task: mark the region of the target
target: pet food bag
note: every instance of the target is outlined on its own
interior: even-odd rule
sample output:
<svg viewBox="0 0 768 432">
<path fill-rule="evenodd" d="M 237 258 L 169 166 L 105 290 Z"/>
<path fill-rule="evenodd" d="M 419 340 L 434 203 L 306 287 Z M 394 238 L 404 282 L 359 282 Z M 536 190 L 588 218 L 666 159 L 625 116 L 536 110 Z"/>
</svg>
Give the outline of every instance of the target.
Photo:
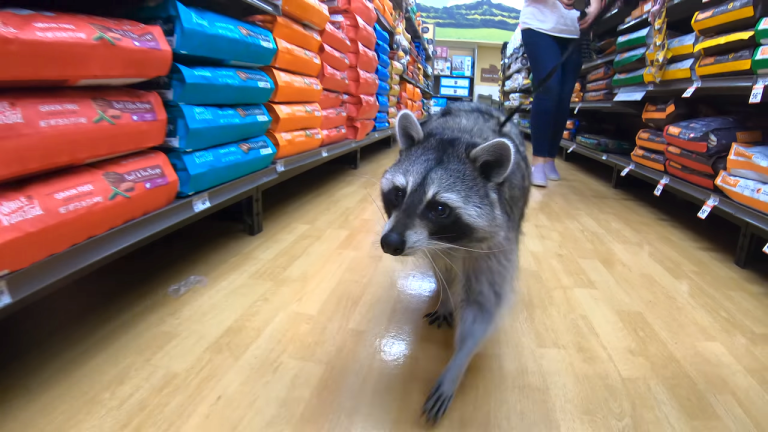
<svg viewBox="0 0 768 432">
<path fill-rule="evenodd" d="M 0 58 L 2 62 L 0 69 L 0 86 L 42 86 L 46 87 L 67 86 L 126 85 L 168 74 L 172 60 L 171 50 L 160 27 L 144 25 L 133 21 L 64 13 L 40 12 L 11 8 L 0 10 Z"/>
<path fill-rule="evenodd" d="M 664 172 L 666 160 L 665 154 L 643 149 L 637 146 L 631 154 L 631 159 L 637 163 L 646 166 L 655 170 Z"/>
<path fill-rule="evenodd" d="M 590 83 L 586 84 L 585 88 L 587 92 L 592 92 L 604 90 L 608 90 L 612 89 L 612 79 L 609 78 L 604 80 L 594 81 Z"/>
<path fill-rule="evenodd" d="M 180 105 L 168 107 L 168 125 L 165 145 L 181 150 L 189 151 L 203 149 L 214 146 L 263 135 L 269 127 L 272 120 L 263 105 L 228 106 L 217 107 L 213 106 Z"/>
<path fill-rule="evenodd" d="M 696 40 L 696 33 L 691 33 L 686 35 L 680 36 L 669 40 L 667 47 L 667 52 L 670 57 L 670 61 L 674 60 L 676 62 L 693 57 L 694 47 Z"/>
<path fill-rule="evenodd" d="M 656 104 L 657 103 L 646 103 L 642 113 L 642 118 L 644 122 L 657 129 L 662 129 L 668 125 L 682 120 L 687 114 L 687 110 L 681 107 L 673 99 L 668 102 Z"/>
<path fill-rule="evenodd" d="M 339 92 L 343 92 L 347 90 L 349 85 L 349 80 L 346 72 L 342 72 L 333 68 L 328 64 L 323 64 L 320 75 L 318 77 L 323 89 L 335 91 Z"/>
<path fill-rule="evenodd" d="M 322 142 L 322 134 L 320 129 L 308 129 L 304 130 L 277 133 L 269 131 L 266 136 L 270 139 L 277 149 L 277 154 L 275 158 L 279 159 L 303 153 L 318 148 Z"/>
<path fill-rule="evenodd" d="M 718 188 L 735 201 L 764 213 L 768 213 L 768 184 L 757 181 L 739 177 L 731 174 L 726 171 L 720 171 L 715 182 Z"/>
<path fill-rule="evenodd" d="M 682 121 L 668 126 L 664 129 L 664 136 L 668 143 L 677 147 L 711 156 L 715 154 L 723 154 L 728 152 L 732 142 L 750 143 L 762 141 L 762 132 L 751 130 L 740 125 L 738 121 L 732 118 L 724 117 L 708 117 Z"/>
<path fill-rule="evenodd" d="M 613 77 L 615 72 L 612 67 L 613 66 L 607 65 L 603 65 L 588 74 L 586 80 L 587 83 L 599 80 L 607 79 Z"/>
<path fill-rule="evenodd" d="M 389 46 L 384 43 L 378 40 L 377 39 L 374 50 L 377 55 L 378 58 L 381 58 L 383 56 L 388 56 L 388 55 L 390 51 Z"/>
<path fill-rule="evenodd" d="M 373 130 L 377 131 L 387 129 L 389 128 L 389 121 L 387 120 L 380 122 L 374 122 L 374 126 Z"/>
<path fill-rule="evenodd" d="M 375 117 L 378 110 L 378 105 L 375 97 L 373 96 L 362 95 L 356 96 L 344 95 L 344 108 L 350 119 L 371 119 Z"/>
<path fill-rule="evenodd" d="M 641 129 L 636 136 L 636 145 L 641 148 L 656 152 L 664 152 L 667 148 L 668 144 L 664 138 L 663 132 L 651 129 Z"/>
<path fill-rule="evenodd" d="M 395 107 L 397 103 L 397 97 L 395 96 L 388 96 L 389 102 L 389 107 Z"/>
<path fill-rule="evenodd" d="M 84 166 L 76 167 L 0 186 L 0 267 L 1 271 L 16 271 L 95 236 L 164 207 L 173 201 L 178 189 L 179 181 L 166 156 L 159 151 L 145 151 Z"/>
<path fill-rule="evenodd" d="M 402 64 L 396 61 L 392 61 L 394 62 L 391 62 L 391 67 L 392 71 L 391 71 L 393 75 L 402 75 L 404 72 L 404 68 Z"/>
<path fill-rule="evenodd" d="M 732 0 L 695 13 L 691 22 L 692 27 L 699 35 L 706 36 L 711 36 L 739 30 L 755 26 L 761 14 L 762 6 L 762 0 Z"/>
<path fill-rule="evenodd" d="M 275 103 L 266 103 L 265 107 L 273 119 L 268 129 L 274 132 L 282 132 L 303 129 L 319 128 L 322 122 L 322 111 L 318 103 L 279 104 Z"/>
<path fill-rule="evenodd" d="M 382 30 L 378 23 L 374 23 L 373 26 L 375 34 L 377 41 L 378 41 L 388 46 L 390 42 L 390 37 L 388 33 L 386 31 Z"/>
<path fill-rule="evenodd" d="M 308 50 L 279 39 L 275 40 L 278 48 L 277 53 L 270 65 L 279 69 L 303 75 L 312 76 L 316 76 L 320 73 L 321 65 L 320 56 Z"/>
<path fill-rule="evenodd" d="M 646 39 L 651 33 L 652 35 L 651 26 L 643 29 L 627 34 L 618 37 L 617 39 L 616 46 L 617 52 L 623 52 L 647 45 Z"/>
<path fill-rule="evenodd" d="M 394 118 L 396 117 L 398 112 L 396 108 L 394 107 L 389 107 L 387 110 L 388 117 L 390 118 Z"/>
<path fill-rule="evenodd" d="M 615 58 L 613 65 L 614 71 L 619 72 L 630 71 L 645 67 L 646 63 L 645 55 L 647 47 L 643 46 L 638 48 L 618 54 Z"/>
<path fill-rule="evenodd" d="M 345 54 L 326 44 L 322 44 L 320 50 L 320 57 L 324 64 L 327 64 L 335 69 L 340 71 L 344 71 L 350 67 L 350 63 L 348 58 Z"/>
<path fill-rule="evenodd" d="M 347 139 L 347 129 L 345 125 L 342 125 L 334 128 L 326 129 L 322 130 L 322 146 L 324 146 L 336 143 L 343 141 Z"/>
<path fill-rule="evenodd" d="M 768 184 L 768 146 L 754 146 L 738 143 L 733 143 L 727 158 L 727 169 L 732 175 L 762 182 Z"/>
<path fill-rule="evenodd" d="M 384 96 L 389 94 L 390 89 L 390 85 L 385 82 L 380 81 L 376 92 L 377 95 L 382 95 Z"/>
<path fill-rule="evenodd" d="M 379 106 L 378 111 L 381 112 L 387 112 L 389 107 L 388 104 L 389 103 L 388 98 L 386 95 L 377 95 L 376 98 L 377 102 Z"/>
<path fill-rule="evenodd" d="M 695 62 L 695 59 L 691 58 L 689 59 L 666 65 L 662 74 L 661 81 L 667 81 L 681 79 L 691 79 L 692 75 L 691 69 Z M 656 81 L 652 73 L 652 68 L 646 68 L 644 75 L 644 81 L 647 83 L 652 83 Z"/>
<path fill-rule="evenodd" d="M 675 177 L 682 179 L 698 186 L 711 190 L 715 189 L 714 185 L 715 175 L 700 172 L 668 159 L 666 163 L 667 172 L 668 172 Z"/>
<path fill-rule="evenodd" d="M 640 84 L 644 83 L 644 75 L 645 69 L 640 69 L 635 71 L 629 72 L 624 72 L 615 74 L 612 79 L 612 87 L 621 87 Z"/>
<path fill-rule="evenodd" d="M 384 113 L 377 113 L 374 119 L 375 123 L 380 123 L 384 122 L 388 123 L 388 116 Z"/>
<path fill-rule="evenodd" d="M 704 38 L 695 45 L 694 53 L 709 56 L 733 53 L 745 49 L 754 49 L 756 44 L 755 39 L 755 31 L 752 29 Z"/>
<path fill-rule="evenodd" d="M 678 164 L 699 172 L 714 175 L 718 172 L 714 169 L 714 162 L 723 155 L 719 154 L 714 156 L 709 156 L 694 152 L 670 145 L 665 151 L 666 158 Z"/>
<path fill-rule="evenodd" d="M 308 26 L 314 29 L 320 30 L 324 28 L 330 19 L 328 8 L 318 0 L 288 0 L 282 2 L 282 14 L 300 23 Z"/>
<path fill-rule="evenodd" d="M 315 102 L 319 101 L 323 91 L 320 81 L 316 78 L 298 75 L 272 68 L 264 68 L 265 73 L 271 78 L 275 85 L 275 89 L 269 101 L 274 102 Z"/>
<path fill-rule="evenodd" d="M 356 120 L 348 119 L 347 128 L 347 138 L 354 140 L 362 140 L 366 135 L 372 131 L 375 125 L 373 120 Z"/>
<path fill-rule="evenodd" d="M 274 82 L 263 72 L 259 70 L 224 67 L 193 66 L 189 67 L 174 63 L 170 77 L 161 77 L 149 83 L 153 85 L 157 83 L 159 88 L 155 88 L 163 99 L 179 104 L 202 105 L 236 105 L 268 102 L 275 88 Z"/>
<path fill-rule="evenodd" d="M 623 154 L 631 154 L 635 146 L 629 143 L 618 140 L 612 139 L 597 135 L 587 134 L 581 134 L 576 137 L 577 143 L 597 151 L 610 153 Z"/>
<path fill-rule="evenodd" d="M 355 51 L 354 42 L 355 40 L 373 52 L 375 48 L 376 40 L 375 34 L 372 27 L 362 20 L 359 16 L 352 14 L 344 13 L 342 15 L 346 24 L 344 31 L 347 37 L 352 43 L 352 51 Z"/>
<path fill-rule="evenodd" d="M 351 68 L 357 68 L 373 74 L 378 66 L 378 61 L 374 52 L 359 43 L 355 45 L 359 51 L 355 52 L 351 52 L 347 54 L 349 59 Z"/>
<path fill-rule="evenodd" d="M 381 82 L 386 83 L 390 80 L 390 75 L 388 71 L 380 66 L 376 66 L 375 72 L 377 76 Z"/>
<path fill-rule="evenodd" d="M 339 13 L 344 13 L 353 14 L 357 16 L 369 26 L 374 26 L 377 20 L 377 16 L 374 9 L 373 5 L 369 2 L 365 0 L 335 0 L 329 7 L 329 11 L 334 14 Z"/>
<path fill-rule="evenodd" d="M 325 27 L 322 33 L 321 38 L 323 43 L 345 54 L 349 53 L 351 49 L 351 44 L 347 36 L 341 31 L 336 28 L 329 22 Z"/>
<path fill-rule="evenodd" d="M 583 100 L 586 101 L 609 101 L 614 99 L 614 95 L 611 91 L 607 90 L 591 92 L 584 93 Z"/>
<path fill-rule="evenodd" d="M 264 136 L 193 152 L 184 152 L 170 151 L 166 153 L 179 179 L 179 196 L 185 196 L 200 192 L 236 179 L 268 167 L 276 154 L 276 150 L 272 143 Z"/>
<path fill-rule="evenodd" d="M 756 74 L 764 74 L 768 73 L 768 46 L 760 46 L 755 50 L 754 55 L 752 59 L 752 71 Z"/>
<path fill-rule="evenodd" d="M 359 80 L 354 80 L 350 77 L 349 84 L 347 93 L 355 96 L 364 95 L 374 95 L 378 89 L 378 78 L 374 74 L 366 72 L 362 70 L 356 70 L 352 73 L 356 73 Z M 347 76 L 351 76 L 351 74 Z"/>
<path fill-rule="evenodd" d="M 320 32 L 314 29 L 302 25 L 291 19 L 286 17 L 267 14 L 255 15 L 247 17 L 245 20 L 253 23 L 270 31 L 275 39 L 280 39 L 315 53 L 319 53 L 321 42 Z"/>
<path fill-rule="evenodd" d="M 391 72 L 391 66 L 392 62 L 390 60 L 387 55 L 379 55 L 378 58 L 379 62 L 379 66 L 380 66 L 386 69 Z M 392 74 L 393 77 L 397 75 Z"/>
<path fill-rule="evenodd" d="M 346 124 L 346 121 L 348 117 L 346 110 L 342 107 L 335 108 L 329 108 L 322 111 L 322 119 L 320 127 L 323 130 L 332 129 Z"/>
<path fill-rule="evenodd" d="M 160 97 L 155 93 L 122 88 L 78 89 L 57 89 L 6 91 L 0 95 L 0 153 L 5 155 L 0 166 L 0 181 L 6 180 L 70 166 L 80 165 L 113 156 L 146 149 L 163 143 L 168 119 Z"/>
<path fill-rule="evenodd" d="M 138 17 L 143 20 L 159 21 L 169 41 L 175 56 L 182 59 L 181 63 L 215 63 L 229 65 L 256 67 L 271 64 L 277 50 L 272 34 L 263 28 L 200 8 L 186 6 L 174 0 L 159 0 L 155 5 L 141 8 L 137 11 Z"/>
<path fill-rule="evenodd" d="M 342 94 L 334 92 L 323 90 L 321 96 L 319 103 L 320 107 L 323 109 L 338 107 L 340 107 L 342 103 Z"/>
<path fill-rule="evenodd" d="M 761 18 L 755 28 L 755 34 L 756 42 L 761 45 L 768 45 L 768 18 Z"/>
<path fill-rule="evenodd" d="M 695 69 L 698 76 L 721 75 L 740 75 L 751 74 L 751 62 L 753 51 L 752 49 L 746 49 L 733 53 L 714 56 L 705 56 L 700 58 L 697 63 Z"/>
</svg>

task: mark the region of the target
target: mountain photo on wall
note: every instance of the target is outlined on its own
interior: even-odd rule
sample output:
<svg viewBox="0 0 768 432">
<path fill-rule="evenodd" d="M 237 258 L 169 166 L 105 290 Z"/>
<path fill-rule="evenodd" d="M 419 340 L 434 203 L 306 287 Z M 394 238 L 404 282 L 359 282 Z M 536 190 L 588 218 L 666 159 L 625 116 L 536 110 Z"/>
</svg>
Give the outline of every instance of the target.
<svg viewBox="0 0 768 432">
<path fill-rule="evenodd" d="M 458 40 L 500 42 L 508 41 L 518 26 L 520 10 L 512 5 L 522 7 L 523 0 L 499 0 L 495 2 L 490 0 L 418 0 L 418 9 L 424 21 L 435 25 L 435 39 L 446 40 Z"/>
</svg>

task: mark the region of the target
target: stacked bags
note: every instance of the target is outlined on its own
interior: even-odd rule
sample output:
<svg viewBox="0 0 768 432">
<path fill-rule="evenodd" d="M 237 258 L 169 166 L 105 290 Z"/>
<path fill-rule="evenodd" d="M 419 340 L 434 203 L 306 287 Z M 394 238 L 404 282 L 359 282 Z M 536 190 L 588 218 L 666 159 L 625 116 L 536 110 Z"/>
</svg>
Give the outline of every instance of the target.
<svg viewBox="0 0 768 432">
<path fill-rule="evenodd" d="M 768 214 L 768 146 L 755 146 L 738 143 L 733 143 L 727 158 L 727 170 L 721 171 L 714 182 L 723 192 L 735 201 Z"/>
<path fill-rule="evenodd" d="M 646 63 L 646 52 L 649 38 L 652 38 L 652 32 L 650 27 L 628 34 L 617 37 L 616 50 L 618 52 L 613 63 L 613 68 L 616 73 L 609 82 L 605 84 L 606 88 L 615 88 L 625 86 L 640 84 L 644 82 L 644 74 Z M 588 84 L 587 91 L 595 91 L 590 89 Z"/>
<path fill-rule="evenodd" d="M 613 100 L 614 96 L 612 89 L 612 82 L 611 80 L 615 73 L 612 66 L 607 65 L 603 65 L 588 74 L 586 78 L 586 84 L 584 87 L 584 92 L 582 98 L 583 101 L 600 101 Z"/>
<path fill-rule="evenodd" d="M 168 124 L 164 150 L 179 178 L 179 196 L 186 196 L 203 191 L 267 167 L 275 156 L 275 149 L 264 135 L 273 120 L 263 104 L 273 95 L 275 88 L 274 80 L 262 71 L 252 68 L 293 60 L 285 55 L 286 47 L 263 28 L 200 8 L 188 7 L 176 1 L 165 0 L 137 11 L 137 16 L 144 20 L 162 23 L 167 33 L 172 33 L 174 64 L 170 74 L 149 84 L 150 88 L 158 90 L 165 100 L 168 116 Z"/>
<path fill-rule="evenodd" d="M 332 14 L 330 21 L 331 26 L 345 35 L 350 45 L 348 55 L 350 66 L 347 72 L 348 85 L 342 100 L 343 107 L 348 117 L 346 125 L 348 139 L 361 140 L 376 126 L 374 120 L 378 110 L 378 103 L 375 96 L 379 87 L 379 79 L 376 74 L 378 61 L 375 51 L 377 41 L 373 26 L 376 22 L 377 17 L 373 6 L 365 0 L 337 0 L 335 5 L 329 8 Z"/>
<path fill-rule="evenodd" d="M 632 153 L 631 158 L 637 163 L 659 171 L 664 172 L 667 159 L 665 155 L 668 145 L 663 133 L 664 128 L 670 124 L 683 119 L 685 115 L 685 111 L 673 100 L 666 103 L 657 104 L 647 103 L 644 108 L 642 115 L 642 120 L 652 128 L 647 129 L 643 129 L 639 131 L 636 137 L 636 147 Z"/>
<path fill-rule="evenodd" d="M 390 38 L 388 34 L 382 30 L 378 24 L 374 24 L 374 30 L 376 37 L 376 44 L 375 51 L 378 62 L 376 73 L 379 79 L 379 83 L 376 95 L 378 106 L 378 112 L 375 119 L 375 130 L 380 130 L 389 128 L 394 126 L 394 119 L 397 114 L 396 107 L 389 107 L 389 94 L 394 80 L 391 67 L 391 62 L 389 59 L 390 47 Z M 400 78 L 398 75 L 395 82 L 399 83 Z"/>
<path fill-rule="evenodd" d="M 666 50 L 664 50 L 664 46 L 657 46 L 657 43 L 650 44 L 646 53 L 646 59 L 648 63 L 652 63 L 655 56 L 660 55 L 664 55 L 669 57 L 660 77 L 660 81 L 667 81 L 681 79 L 691 79 L 691 74 L 692 66 L 695 60 L 694 57 L 700 54 L 694 54 L 694 49 L 697 38 L 696 32 L 670 39 L 667 43 Z M 643 78 L 644 82 L 649 83 L 656 82 L 652 66 L 645 69 Z"/>
<path fill-rule="evenodd" d="M 403 82 L 401 85 L 401 92 L 398 99 L 398 111 L 403 110 L 408 110 L 414 113 L 414 114 L 419 120 L 424 116 L 422 100 L 422 94 L 419 88 L 407 82 Z"/>
<path fill-rule="evenodd" d="M 572 93 L 571 100 L 572 103 L 577 103 L 582 101 L 584 93 L 583 92 L 583 82 L 580 78 L 576 82 Z"/>
<path fill-rule="evenodd" d="M 174 200 L 178 186 L 178 179 L 165 154 L 146 150 L 163 142 L 168 119 L 161 100 L 155 93 L 116 87 L 90 88 L 86 86 L 130 84 L 167 74 L 171 66 L 171 50 L 160 27 L 144 25 L 131 21 L 63 13 L 36 12 L 19 9 L 0 10 L 0 55 L 4 59 L 0 72 L 0 85 L 17 89 L 4 91 L 0 99 L 0 151 L 4 156 L 0 169 L 0 272 L 18 270 L 85 240 L 166 206 Z M 32 89 L 20 88 L 26 86 L 47 87 Z M 81 88 L 55 88 L 76 86 Z"/>
</svg>

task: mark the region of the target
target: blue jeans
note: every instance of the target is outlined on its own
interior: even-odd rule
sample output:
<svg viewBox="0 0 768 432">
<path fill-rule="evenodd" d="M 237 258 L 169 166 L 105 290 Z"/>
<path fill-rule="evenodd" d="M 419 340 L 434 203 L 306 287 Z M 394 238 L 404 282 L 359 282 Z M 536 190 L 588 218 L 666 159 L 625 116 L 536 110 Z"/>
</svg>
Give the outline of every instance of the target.
<svg viewBox="0 0 768 432">
<path fill-rule="evenodd" d="M 531 117 L 531 129 L 533 152 L 534 156 L 550 158 L 555 158 L 559 149 L 563 131 L 570 112 L 570 99 L 582 65 L 580 45 L 575 48 L 548 82 L 541 87 L 538 81 L 545 77 L 558 62 L 572 43 L 579 43 L 579 39 L 555 37 L 532 29 L 523 29 L 522 34 L 522 39 L 530 64 L 534 87 L 539 90 L 534 96 Z"/>
</svg>

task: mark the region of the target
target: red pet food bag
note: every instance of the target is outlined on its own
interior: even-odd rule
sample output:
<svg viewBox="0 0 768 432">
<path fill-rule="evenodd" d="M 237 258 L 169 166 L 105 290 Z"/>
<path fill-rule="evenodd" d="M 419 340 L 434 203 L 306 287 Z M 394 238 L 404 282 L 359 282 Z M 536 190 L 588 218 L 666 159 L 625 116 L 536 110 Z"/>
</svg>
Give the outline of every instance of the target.
<svg viewBox="0 0 768 432">
<path fill-rule="evenodd" d="M 375 125 L 374 121 L 370 120 L 354 120 L 348 119 L 347 126 L 347 139 L 359 140 L 363 139 L 372 130 Z"/>
<path fill-rule="evenodd" d="M 320 50 L 320 57 L 324 64 L 327 64 L 336 69 L 340 71 L 344 71 L 350 67 L 349 59 L 345 54 L 333 48 L 326 44 L 322 44 Z"/>
<path fill-rule="evenodd" d="M 0 154 L 5 155 L 0 166 L 0 181 L 11 179 L 60 168 L 84 164 L 109 157 L 146 149 L 163 143 L 166 135 L 167 116 L 160 98 L 156 93 L 121 88 L 23 90 L 0 93 Z"/>
<path fill-rule="evenodd" d="M 378 110 L 378 104 L 374 96 L 360 95 L 361 96 L 351 97 L 345 94 L 345 100 L 344 107 L 348 116 L 353 119 L 371 119 L 375 118 Z"/>
<path fill-rule="evenodd" d="M 357 70 L 359 81 L 350 80 L 347 93 L 355 96 L 364 95 L 372 95 L 376 93 L 379 83 L 378 77 L 376 75 L 361 70 Z"/>
<path fill-rule="evenodd" d="M 336 107 L 340 107 L 342 103 L 342 94 L 334 92 L 323 90 L 319 104 L 322 109 L 332 108 Z"/>
<path fill-rule="evenodd" d="M 373 28 L 355 14 L 344 13 L 343 15 L 345 24 L 344 31 L 349 40 L 353 42 L 357 41 L 366 47 L 372 50 L 375 49 L 376 37 Z"/>
<path fill-rule="evenodd" d="M 323 130 L 325 130 L 338 127 L 346 124 L 347 116 L 346 108 L 338 107 L 336 108 L 332 108 L 326 109 L 322 111 L 322 120 L 320 128 Z"/>
<path fill-rule="evenodd" d="M 126 85 L 169 74 L 172 61 L 172 53 L 161 28 L 157 26 L 149 26 L 127 20 L 102 18 L 94 16 L 63 13 L 41 13 L 31 12 L 23 14 L 8 9 L 0 11 L 0 86 L 27 87 L 46 87 L 84 85 Z"/>
<path fill-rule="evenodd" d="M 342 92 L 347 90 L 349 82 L 346 73 L 337 70 L 327 64 L 323 64 L 320 75 L 318 77 L 323 88 L 323 89 Z"/>
<path fill-rule="evenodd" d="M 77 167 L 21 181 L 0 185 L 0 270 L 16 271 L 95 236 L 164 207 L 172 202 L 177 194 L 179 181 L 167 157 L 159 151 L 146 151 L 84 166 Z"/>
<path fill-rule="evenodd" d="M 336 143 L 343 141 L 347 138 L 347 130 L 346 126 L 342 125 L 336 128 L 326 129 L 322 130 L 322 146 L 328 145 Z"/>
<path fill-rule="evenodd" d="M 372 27 L 376 23 L 377 17 L 373 5 L 365 0 L 337 0 L 335 6 L 329 7 L 329 12 L 333 14 L 338 13 L 349 12 L 360 17 L 367 24 Z"/>
<path fill-rule="evenodd" d="M 378 65 L 378 61 L 375 53 L 360 44 L 357 44 L 358 48 L 358 52 L 351 52 L 347 54 L 349 59 L 351 68 L 357 68 L 367 72 L 374 73 Z"/>
<path fill-rule="evenodd" d="M 341 31 L 335 27 L 329 22 L 322 33 L 322 42 L 342 53 L 348 53 L 351 49 L 351 44 L 347 36 Z"/>
</svg>

